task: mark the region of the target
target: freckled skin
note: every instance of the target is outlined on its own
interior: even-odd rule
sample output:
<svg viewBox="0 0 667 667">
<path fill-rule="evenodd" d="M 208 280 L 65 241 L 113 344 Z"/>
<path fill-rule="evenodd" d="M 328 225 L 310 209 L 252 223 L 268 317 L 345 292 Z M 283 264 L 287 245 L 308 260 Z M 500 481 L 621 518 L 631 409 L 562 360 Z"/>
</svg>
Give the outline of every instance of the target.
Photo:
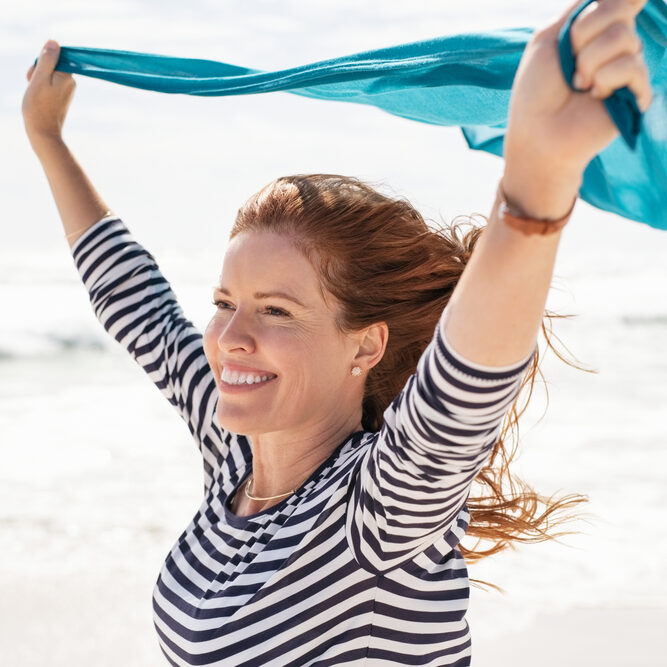
<svg viewBox="0 0 667 667">
<path fill-rule="evenodd" d="M 219 381 L 225 362 L 274 373 L 277 378 L 253 390 L 236 393 L 220 392 L 215 418 L 224 429 L 250 436 L 253 448 L 253 490 L 256 495 L 278 493 L 298 484 L 323 461 L 344 438 L 361 428 L 363 386 L 368 370 L 380 360 L 386 343 L 386 325 L 382 324 L 363 331 L 343 334 L 335 327 L 336 304 L 332 294 L 323 299 L 317 272 L 305 256 L 284 236 L 266 232 L 241 233 L 231 240 L 224 258 L 220 282 L 229 293 L 214 292 L 214 300 L 221 302 L 203 333 L 204 350 L 215 378 Z M 281 297 L 257 297 L 258 293 L 278 292 L 294 296 L 303 306 Z M 352 376 L 351 370 L 357 364 L 364 370 L 361 377 Z"/>
</svg>

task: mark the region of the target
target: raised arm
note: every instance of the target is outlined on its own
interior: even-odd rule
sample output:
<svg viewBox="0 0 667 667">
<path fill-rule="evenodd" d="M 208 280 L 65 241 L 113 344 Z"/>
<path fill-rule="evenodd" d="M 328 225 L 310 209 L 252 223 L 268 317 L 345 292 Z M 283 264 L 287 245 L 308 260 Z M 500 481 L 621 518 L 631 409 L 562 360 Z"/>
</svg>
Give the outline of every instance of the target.
<svg viewBox="0 0 667 667">
<path fill-rule="evenodd" d="M 63 140 L 62 133 L 65 117 L 75 89 L 75 81 L 71 74 L 54 71 L 59 55 L 59 45 L 50 39 L 44 46 L 36 67 L 31 65 L 27 75 L 29 85 L 24 95 L 22 109 L 26 131 L 32 147 L 43 167 L 62 221 L 70 247 L 85 229 L 109 213 L 109 209 L 91 183 Z"/>
<path fill-rule="evenodd" d="M 497 199 L 488 224 L 480 237 L 414 375 L 384 415 L 385 422 L 378 439 L 358 466 L 347 514 L 347 538 L 358 562 L 371 571 L 388 572 L 421 553 L 425 564 L 445 557 L 464 535 L 469 519 L 465 505 L 474 477 L 482 469 L 498 437 L 504 417 L 515 400 L 532 357 L 550 283 L 560 233 L 527 236 L 499 221 Z M 558 220 L 572 207 L 586 164 L 618 134 L 602 103 L 590 93 L 573 93 L 562 78 L 558 60 L 557 35 L 571 7 L 559 21 L 535 34 L 522 59 L 513 88 L 508 131 L 505 141 L 505 190 L 510 204 L 521 207 L 525 217 Z M 604 0 L 593 4 L 574 21 L 571 32 L 584 87 L 595 81 L 604 96 L 627 84 L 637 96 L 640 109 L 645 111 L 651 100 L 650 86 L 633 35 L 635 17 L 645 1 Z"/>
<path fill-rule="evenodd" d="M 43 50 L 36 67 L 28 71 L 29 85 L 24 97 L 23 111 L 26 128 L 31 144 L 46 173 L 79 274 L 88 292 L 94 312 L 103 326 L 130 354 L 186 422 L 203 455 L 206 488 L 210 484 L 214 470 L 226 452 L 226 436 L 213 421 L 218 390 L 203 350 L 202 335 L 183 314 L 175 295 L 151 254 L 136 241 L 121 220 L 113 216 L 63 141 L 62 132 L 65 117 L 74 89 L 72 75 L 54 71 L 59 51 L 56 43 L 55 48 Z"/>
<path fill-rule="evenodd" d="M 540 219 L 558 219 L 569 210 L 578 192 L 586 165 L 619 134 L 602 101 L 617 89 L 627 85 L 635 95 L 641 112 L 649 107 L 652 97 L 647 68 L 641 54 L 641 42 L 635 30 L 635 18 L 647 0 L 603 0 L 587 6 L 572 23 L 570 35 L 582 92 L 571 91 L 562 75 L 558 47 L 558 32 L 579 1 L 569 7 L 557 21 L 534 34 L 523 55 L 512 89 L 508 127 L 504 145 L 505 170 L 503 180 L 508 201 L 529 217 Z M 453 348 L 471 361 L 492 366 L 510 364 L 523 358 L 533 349 L 543 314 L 561 232 L 528 236 L 499 222 L 498 206 L 494 205 L 489 221 L 450 300 L 446 334 Z M 593 85 L 599 93 L 588 91 Z"/>
</svg>

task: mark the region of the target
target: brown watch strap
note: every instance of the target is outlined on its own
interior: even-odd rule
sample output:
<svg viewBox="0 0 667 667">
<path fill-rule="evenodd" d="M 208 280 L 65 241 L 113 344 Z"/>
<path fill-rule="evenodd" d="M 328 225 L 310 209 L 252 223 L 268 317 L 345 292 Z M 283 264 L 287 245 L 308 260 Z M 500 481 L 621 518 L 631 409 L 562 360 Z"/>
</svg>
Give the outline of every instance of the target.
<svg viewBox="0 0 667 667">
<path fill-rule="evenodd" d="M 520 232 L 525 235 L 545 235 L 557 232 L 563 228 L 567 223 L 572 213 L 577 198 L 576 196 L 569 211 L 562 217 L 556 220 L 548 220 L 525 217 L 522 212 L 514 208 L 508 202 L 502 187 L 502 178 L 498 185 L 495 204 L 498 208 L 498 218 L 500 222 Z"/>
</svg>

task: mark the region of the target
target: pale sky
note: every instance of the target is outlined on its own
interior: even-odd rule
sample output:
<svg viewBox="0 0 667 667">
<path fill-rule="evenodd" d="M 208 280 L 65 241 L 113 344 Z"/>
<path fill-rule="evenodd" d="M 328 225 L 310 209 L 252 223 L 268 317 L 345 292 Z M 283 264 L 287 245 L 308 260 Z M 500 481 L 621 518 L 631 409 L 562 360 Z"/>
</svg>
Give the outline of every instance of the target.
<svg viewBox="0 0 667 667">
<path fill-rule="evenodd" d="M 277 175 L 308 171 L 336 171 L 384 181 L 410 198 L 428 214 L 451 216 L 476 210 L 488 212 L 502 160 L 468 150 L 457 128 L 438 128 L 392 117 L 378 110 L 355 105 L 309 100 L 283 93 L 231 98 L 204 98 L 162 95 L 123 87 L 78 76 L 64 135 L 109 206 L 129 223 L 151 231 L 159 227 L 158 242 L 171 238 L 194 248 L 207 241 L 212 225 L 225 227 L 243 200 Z M 25 139 L 20 111 L 27 69 L 48 37 L 64 45 L 100 47 L 214 59 L 261 69 L 277 69 L 361 51 L 448 34 L 497 28 L 542 25 L 567 5 L 561 1 L 429 0 L 410 2 L 386 0 L 361 3 L 350 0 L 300 1 L 139 1 L 29 0 L 4 6 L 0 34 L 0 137 L 4 150 L 0 196 L 7 221 L 3 241 L 8 245 L 30 248 L 59 246 L 60 225 L 42 172 Z M 182 221 L 187 217 L 190 234 L 182 236 Z"/>
</svg>

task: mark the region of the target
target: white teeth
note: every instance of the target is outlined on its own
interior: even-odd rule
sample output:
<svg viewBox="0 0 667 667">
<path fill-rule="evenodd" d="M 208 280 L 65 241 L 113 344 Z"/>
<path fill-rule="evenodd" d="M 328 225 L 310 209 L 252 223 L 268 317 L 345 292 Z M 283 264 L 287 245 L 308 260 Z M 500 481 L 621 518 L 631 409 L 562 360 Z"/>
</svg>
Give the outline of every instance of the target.
<svg viewBox="0 0 667 667">
<path fill-rule="evenodd" d="M 276 377 L 277 376 L 271 374 L 261 376 L 246 372 L 231 371 L 223 367 L 221 379 L 225 384 L 238 385 L 244 385 L 242 384 L 250 385 L 267 381 Z"/>
</svg>

